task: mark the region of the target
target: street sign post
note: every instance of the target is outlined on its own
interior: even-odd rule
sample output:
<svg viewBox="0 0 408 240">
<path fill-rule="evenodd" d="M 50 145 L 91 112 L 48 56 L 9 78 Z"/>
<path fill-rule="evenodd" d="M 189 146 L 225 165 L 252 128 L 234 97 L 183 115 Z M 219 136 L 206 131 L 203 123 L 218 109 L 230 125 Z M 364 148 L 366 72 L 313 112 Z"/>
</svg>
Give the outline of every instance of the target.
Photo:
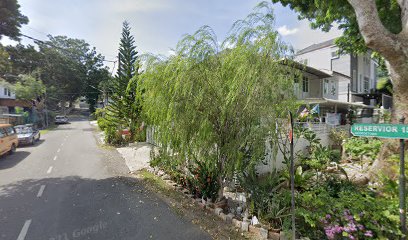
<svg viewBox="0 0 408 240">
<path fill-rule="evenodd" d="M 400 119 L 400 124 L 353 124 L 351 127 L 351 132 L 354 136 L 365 137 L 376 137 L 381 138 L 400 139 L 400 165 L 399 188 L 399 198 L 400 226 L 403 236 L 401 239 L 405 240 L 407 236 L 406 215 L 406 202 L 405 183 L 406 179 L 405 174 L 405 139 L 408 139 L 408 125 L 404 124 L 405 118 Z"/>
<path fill-rule="evenodd" d="M 294 167 L 294 147 L 293 134 L 294 136 L 293 128 L 294 124 L 293 117 L 292 113 L 289 111 L 289 119 L 290 129 L 288 135 L 288 136 L 290 143 L 290 170 L 291 200 L 291 205 L 292 233 L 292 239 L 295 240 L 296 238 L 295 214 L 295 199 L 294 180 L 294 176 L 295 172 Z"/>
<path fill-rule="evenodd" d="M 408 125 L 402 124 L 353 124 L 351 128 L 351 132 L 354 136 L 367 137 L 389 138 L 398 139 L 408 139 Z"/>
</svg>

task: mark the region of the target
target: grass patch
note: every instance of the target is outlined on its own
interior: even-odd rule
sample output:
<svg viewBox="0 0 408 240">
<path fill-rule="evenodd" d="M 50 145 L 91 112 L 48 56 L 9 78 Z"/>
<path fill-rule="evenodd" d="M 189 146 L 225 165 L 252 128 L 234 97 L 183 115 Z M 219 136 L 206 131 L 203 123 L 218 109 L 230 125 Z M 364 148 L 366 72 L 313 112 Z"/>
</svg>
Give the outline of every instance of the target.
<svg viewBox="0 0 408 240">
<path fill-rule="evenodd" d="M 144 169 L 140 171 L 139 171 L 138 175 L 144 182 L 148 184 L 149 187 L 156 192 L 163 194 L 168 197 L 170 197 L 179 200 L 183 198 L 183 194 L 172 189 L 171 188 L 163 179 L 148 171 Z"/>
</svg>

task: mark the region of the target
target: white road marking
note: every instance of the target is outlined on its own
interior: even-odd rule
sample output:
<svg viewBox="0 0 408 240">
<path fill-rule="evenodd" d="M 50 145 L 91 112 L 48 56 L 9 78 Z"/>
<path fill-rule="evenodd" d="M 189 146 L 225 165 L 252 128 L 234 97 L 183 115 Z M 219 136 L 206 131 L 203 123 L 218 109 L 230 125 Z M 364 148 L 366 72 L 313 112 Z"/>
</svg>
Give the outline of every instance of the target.
<svg viewBox="0 0 408 240">
<path fill-rule="evenodd" d="M 61 150 L 60 147 L 57 151 L 58 154 Z"/>
<path fill-rule="evenodd" d="M 18 240 L 24 240 L 26 236 L 30 225 L 32 221 L 31 219 L 27 220 L 26 220 L 20 233 L 17 239 Z"/>
<path fill-rule="evenodd" d="M 57 156 L 54 156 L 53 160 L 56 161 L 57 160 Z"/>
<path fill-rule="evenodd" d="M 45 185 L 41 185 L 40 189 L 37 195 L 37 196 L 39 199 L 42 195 L 44 191 L 45 187 Z"/>
<path fill-rule="evenodd" d="M 61 145 L 61 148 L 64 144 L 63 142 Z"/>
<path fill-rule="evenodd" d="M 47 171 L 47 174 L 50 174 L 53 168 L 51 165 Z"/>
</svg>

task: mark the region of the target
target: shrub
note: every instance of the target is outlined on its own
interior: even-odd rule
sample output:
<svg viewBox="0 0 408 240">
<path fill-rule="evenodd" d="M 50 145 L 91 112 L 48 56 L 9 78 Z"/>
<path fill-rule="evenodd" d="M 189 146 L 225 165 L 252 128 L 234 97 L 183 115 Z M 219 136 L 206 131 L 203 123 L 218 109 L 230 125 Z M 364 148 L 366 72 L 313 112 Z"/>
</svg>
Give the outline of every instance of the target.
<svg viewBox="0 0 408 240">
<path fill-rule="evenodd" d="M 121 135 L 117 130 L 115 127 L 111 126 L 108 125 L 105 129 L 104 131 L 105 133 L 105 142 L 106 142 L 113 145 L 120 145 L 124 143 L 124 140 Z"/>
<path fill-rule="evenodd" d="M 362 160 L 362 156 L 365 156 L 372 160 L 374 160 L 377 156 L 380 150 L 382 145 L 382 141 L 378 139 L 373 138 L 357 137 L 353 137 L 348 139 L 347 139 L 345 143 L 344 142 L 345 153 L 349 155 L 352 159 Z"/>
<path fill-rule="evenodd" d="M 289 189 L 285 189 L 287 182 L 284 176 L 279 172 L 271 173 L 260 177 L 253 168 L 251 171 L 243 174 L 240 178 L 240 184 L 246 192 L 250 194 L 247 200 L 250 215 L 256 215 L 261 220 L 269 223 L 276 229 L 289 229 L 290 225 L 290 201 L 291 197 Z"/>
<path fill-rule="evenodd" d="M 333 128 L 330 130 L 329 137 L 331 141 L 332 141 L 333 145 L 338 146 L 342 145 L 343 141 L 347 139 L 349 135 L 348 131 L 340 129 Z"/>
<path fill-rule="evenodd" d="M 400 235 L 398 227 L 399 222 L 398 213 L 398 197 L 385 198 L 377 196 L 372 192 L 364 191 L 345 185 L 334 195 L 327 184 L 319 188 L 299 194 L 297 200 L 298 208 L 297 213 L 298 229 L 302 236 L 314 239 L 322 239 L 326 238 L 331 239 L 366 239 L 370 238 L 381 239 L 398 239 Z"/>
<path fill-rule="evenodd" d="M 97 123 L 99 127 L 102 131 L 106 131 L 104 130 L 108 127 L 109 123 L 105 118 L 101 117 L 97 119 Z"/>
<path fill-rule="evenodd" d="M 206 162 L 195 161 L 195 164 L 189 167 L 189 170 L 192 175 L 187 178 L 187 182 L 186 184 L 190 189 L 192 193 L 197 195 L 197 197 L 209 198 L 214 202 L 217 197 L 218 191 L 220 187 L 217 181 L 218 174 L 215 168 Z"/>
</svg>

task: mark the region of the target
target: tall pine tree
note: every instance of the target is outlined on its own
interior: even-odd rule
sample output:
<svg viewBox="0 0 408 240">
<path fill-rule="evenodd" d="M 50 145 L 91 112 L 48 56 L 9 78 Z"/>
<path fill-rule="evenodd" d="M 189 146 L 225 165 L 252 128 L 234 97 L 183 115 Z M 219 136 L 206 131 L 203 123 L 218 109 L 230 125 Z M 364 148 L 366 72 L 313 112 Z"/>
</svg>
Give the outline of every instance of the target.
<svg viewBox="0 0 408 240">
<path fill-rule="evenodd" d="M 108 117 L 112 127 L 121 128 L 127 128 L 130 130 L 132 138 L 133 139 L 137 130 L 139 115 L 139 108 L 136 99 L 136 91 L 139 66 L 138 59 L 134 38 L 131 34 L 129 25 L 126 21 L 123 23 L 122 34 L 119 50 L 118 61 L 118 67 L 117 74 L 112 83 L 112 92 L 110 105 L 108 107 Z"/>
</svg>

